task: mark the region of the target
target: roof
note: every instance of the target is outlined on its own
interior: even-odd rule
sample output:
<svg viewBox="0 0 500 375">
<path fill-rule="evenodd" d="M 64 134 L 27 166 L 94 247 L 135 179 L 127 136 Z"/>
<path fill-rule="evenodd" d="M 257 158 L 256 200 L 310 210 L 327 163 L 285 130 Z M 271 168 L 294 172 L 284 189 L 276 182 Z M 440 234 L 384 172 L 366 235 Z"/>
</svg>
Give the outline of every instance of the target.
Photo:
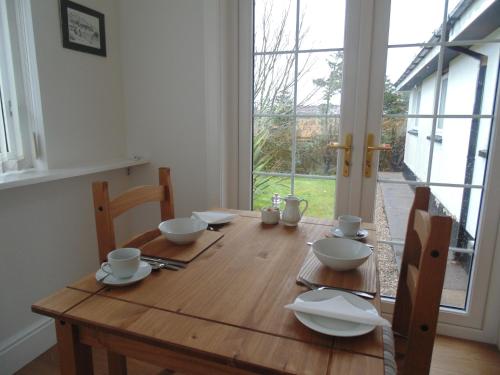
<svg viewBox="0 0 500 375">
<path fill-rule="evenodd" d="M 437 70 L 438 60 L 438 54 L 429 59 L 429 55 L 433 50 L 436 51 L 438 47 L 423 47 L 395 83 L 398 90 L 403 91 L 409 90 L 420 83 L 428 76 Z M 479 39 L 483 38 L 500 26 L 500 0 L 496 0 L 458 34 L 452 40 L 464 40 Z M 446 28 L 449 33 L 456 24 L 476 0 L 461 0 L 449 15 Z M 444 61 L 445 67 L 459 53 L 447 48 L 444 55 Z M 427 43 L 432 44 L 438 43 L 441 37 L 441 27 L 434 31 Z M 426 58 L 430 60 L 424 65 L 421 64 Z"/>
</svg>

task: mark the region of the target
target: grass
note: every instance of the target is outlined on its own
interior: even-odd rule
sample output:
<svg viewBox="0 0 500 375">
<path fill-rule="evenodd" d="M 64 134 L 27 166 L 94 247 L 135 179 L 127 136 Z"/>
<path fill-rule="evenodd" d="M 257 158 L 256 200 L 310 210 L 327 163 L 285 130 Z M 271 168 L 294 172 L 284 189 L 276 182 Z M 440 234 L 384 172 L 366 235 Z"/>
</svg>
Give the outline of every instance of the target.
<svg viewBox="0 0 500 375">
<path fill-rule="evenodd" d="M 309 207 L 305 214 L 307 216 L 332 219 L 335 200 L 335 194 L 336 180 L 326 180 L 312 179 L 304 177 L 295 177 L 295 195 L 308 201 Z M 274 193 L 279 193 L 282 198 L 290 193 L 290 178 L 272 177 L 267 183 L 263 184 L 266 177 L 262 176 L 258 176 L 256 180 L 256 185 L 262 184 L 254 194 L 253 199 L 253 210 L 259 210 L 263 207 L 270 206 L 272 197 Z M 301 203 L 301 208 L 304 206 Z"/>
</svg>

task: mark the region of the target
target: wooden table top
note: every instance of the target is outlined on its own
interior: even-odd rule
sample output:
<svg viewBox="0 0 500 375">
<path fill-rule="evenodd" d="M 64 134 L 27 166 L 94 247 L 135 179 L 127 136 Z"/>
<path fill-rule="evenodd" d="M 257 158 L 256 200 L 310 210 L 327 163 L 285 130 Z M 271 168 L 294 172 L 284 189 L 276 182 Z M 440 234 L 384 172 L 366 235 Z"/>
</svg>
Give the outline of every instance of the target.
<svg viewBox="0 0 500 375">
<path fill-rule="evenodd" d="M 371 373 L 383 373 L 383 345 L 380 327 L 366 335 L 354 338 L 337 338 L 314 332 L 301 324 L 290 311 L 282 308 L 307 289 L 296 284 L 296 278 L 310 247 L 305 242 L 323 238 L 332 223 L 314 219 L 305 219 L 295 229 L 280 225 L 268 226 L 262 225 L 258 213 L 238 211 L 240 216 L 221 229 L 224 236 L 181 271 L 159 271 L 137 284 L 122 288 L 109 288 L 97 283 L 93 274 L 33 305 L 33 311 L 58 318 L 64 318 L 76 324 L 83 324 L 148 342 L 180 349 L 191 354 L 229 363 L 240 368 L 257 372 L 266 371 L 295 374 L 353 373 L 369 368 Z M 373 243 L 375 238 L 374 226 L 364 225 L 370 232 L 368 241 Z M 380 301 L 377 295 L 373 304 L 380 310 Z"/>
</svg>

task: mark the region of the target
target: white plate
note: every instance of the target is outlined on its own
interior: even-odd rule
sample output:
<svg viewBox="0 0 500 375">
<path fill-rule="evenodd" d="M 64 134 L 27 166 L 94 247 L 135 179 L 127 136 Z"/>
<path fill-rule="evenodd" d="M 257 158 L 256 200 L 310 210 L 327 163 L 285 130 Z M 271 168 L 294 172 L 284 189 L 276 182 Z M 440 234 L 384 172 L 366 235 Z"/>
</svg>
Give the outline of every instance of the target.
<svg viewBox="0 0 500 375">
<path fill-rule="evenodd" d="M 370 332 L 375 329 L 375 325 L 370 325 L 351 322 L 335 319 L 294 311 L 295 315 L 300 322 L 309 328 L 315 331 L 332 336 L 347 337 L 351 337 L 363 335 Z M 351 293 L 330 289 L 325 289 L 321 290 L 314 290 L 306 292 L 298 296 L 296 300 L 311 301 L 318 301 L 335 297 L 341 295 L 349 301 L 353 305 L 366 311 L 373 311 L 377 312 L 374 306 L 369 302 Z"/>
<path fill-rule="evenodd" d="M 368 231 L 364 229 L 360 229 L 355 236 L 350 236 L 344 235 L 340 228 L 338 227 L 333 227 L 331 231 L 332 233 L 335 237 L 351 239 L 358 240 L 366 238 L 368 235 Z"/>
<path fill-rule="evenodd" d="M 141 260 L 138 271 L 132 276 L 128 278 L 117 278 L 110 274 L 105 279 L 106 273 L 100 269 L 95 273 L 96 280 L 100 280 L 104 278 L 101 282 L 106 285 L 115 286 L 124 286 L 132 284 L 142 280 L 151 274 L 152 267 L 147 263 Z"/>
<path fill-rule="evenodd" d="M 225 224 L 230 222 L 239 215 L 226 212 L 210 211 L 205 211 L 203 212 L 193 212 L 192 214 L 199 219 L 209 224 Z"/>
</svg>

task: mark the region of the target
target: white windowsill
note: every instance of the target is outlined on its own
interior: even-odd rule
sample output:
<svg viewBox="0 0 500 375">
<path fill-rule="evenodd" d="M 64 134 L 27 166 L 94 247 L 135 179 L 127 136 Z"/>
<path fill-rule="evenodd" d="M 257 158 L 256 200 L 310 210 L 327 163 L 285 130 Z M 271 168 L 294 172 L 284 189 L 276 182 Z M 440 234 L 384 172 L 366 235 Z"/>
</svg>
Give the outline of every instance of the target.
<svg viewBox="0 0 500 375">
<path fill-rule="evenodd" d="M 40 183 L 75 177 L 97 173 L 148 164 L 150 160 L 144 159 L 135 160 L 133 159 L 122 159 L 98 164 L 64 169 L 43 170 L 42 171 L 31 169 L 15 172 L 10 172 L 0 175 L 0 190 L 8 189 Z"/>
</svg>

